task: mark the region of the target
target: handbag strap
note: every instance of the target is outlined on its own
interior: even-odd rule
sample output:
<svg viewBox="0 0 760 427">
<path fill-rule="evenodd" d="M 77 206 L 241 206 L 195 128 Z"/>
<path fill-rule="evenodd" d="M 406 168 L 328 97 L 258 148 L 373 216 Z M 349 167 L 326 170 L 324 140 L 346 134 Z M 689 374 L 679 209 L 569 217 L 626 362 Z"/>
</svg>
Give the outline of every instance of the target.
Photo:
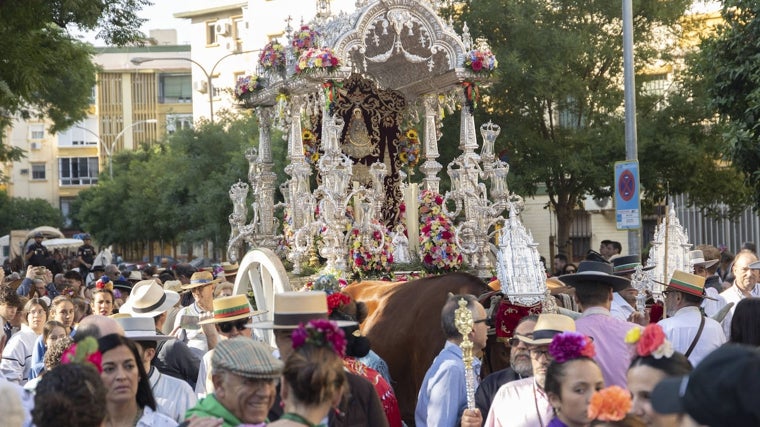
<svg viewBox="0 0 760 427">
<path fill-rule="evenodd" d="M 701 335 L 704 328 L 705 323 L 705 319 L 704 315 L 700 315 L 701 319 L 699 328 L 695 337 L 691 344 L 687 350 L 684 354 L 685 357 L 688 358 L 690 354 L 691 354 L 697 343 Z"/>
</svg>

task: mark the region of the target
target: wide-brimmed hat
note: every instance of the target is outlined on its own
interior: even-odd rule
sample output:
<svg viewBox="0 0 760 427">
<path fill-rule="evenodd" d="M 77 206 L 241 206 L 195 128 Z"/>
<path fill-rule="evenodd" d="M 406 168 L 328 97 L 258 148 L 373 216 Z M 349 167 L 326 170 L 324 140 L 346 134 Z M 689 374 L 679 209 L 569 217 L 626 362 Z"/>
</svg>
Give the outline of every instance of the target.
<svg viewBox="0 0 760 427">
<path fill-rule="evenodd" d="M 134 270 L 132 271 L 131 271 L 128 277 L 128 280 L 138 282 L 143 280 L 143 276 L 141 271 L 139 270 Z"/>
<path fill-rule="evenodd" d="M 163 286 L 165 290 L 169 291 L 178 292 L 182 290 L 182 282 L 179 280 L 169 280 L 165 282 L 164 282 Z"/>
<path fill-rule="evenodd" d="M 576 273 L 562 275 L 558 278 L 564 283 L 572 287 L 582 286 L 589 282 L 606 284 L 612 287 L 613 291 L 620 291 L 630 286 L 630 280 L 623 277 L 613 275 L 612 265 L 610 263 L 593 261 L 581 261 L 578 266 L 578 269 Z"/>
<path fill-rule="evenodd" d="M 288 292 L 278 293 L 274 295 L 273 315 L 273 321 L 253 322 L 250 327 L 257 329 L 295 329 L 311 320 L 328 319 L 327 293 L 319 291 L 310 291 L 306 292 Z M 338 327 L 343 327 L 357 325 L 357 322 L 351 321 L 337 320 Z"/>
<path fill-rule="evenodd" d="M 163 286 L 154 279 L 139 282 L 135 284 L 129 297 L 125 303 L 120 307 L 119 312 L 124 313 L 128 313 L 134 317 L 147 317 L 152 318 L 168 310 L 176 304 L 180 298 L 178 293 L 171 291 L 164 290 Z"/>
<path fill-rule="evenodd" d="M 215 372 L 220 370 L 227 371 L 246 378 L 275 380 L 279 378 L 284 368 L 284 363 L 273 356 L 272 352 L 268 346 L 255 340 L 245 337 L 239 337 L 220 341 L 215 348 L 211 360 L 212 370 Z"/>
<path fill-rule="evenodd" d="M 563 332 L 576 332 L 575 323 L 573 319 L 567 316 L 560 314 L 543 313 L 539 315 L 538 319 L 535 326 L 532 334 L 532 338 L 525 336 L 515 335 L 516 338 L 530 345 L 546 345 L 550 344 L 554 336 Z"/>
<path fill-rule="evenodd" d="M 104 272 L 105 270 L 105 266 L 103 265 L 94 265 L 90 270 L 90 272 Z"/>
<path fill-rule="evenodd" d="M 133 287 L 132 283 L 129 282 L 120 277 L 120 278 L 113 281 L 113 288 L 116 289 L 123 291 L 131 292 Z"/>
<path fill-rule="evenodd" d="M 173 337 L 157 333 L 154 320 L 152 318 L 142 317 L 123 317 L 114 319 L 122 326 L 125 332 L 124 336 L 136 341 L 163 341 L 175 338 Z"/>
<path fill-rule="evenodd" d="M 231 295 L 233 296 L 217 298 L 213 300 L 213 318 L 204 320 L 198 323 L 200 324 L 219 323 L 232 321 L 242 319 L 261 314 L 266 313 L 266 311 L 253 311 L 246 295 Z"/>
<path fill-rule="evenodd" d="M 221 279 L 214 279 L 212 273 L 208 271 L 200 271 L 192 274 L 190 279 L 190 283 L 182 286 L 182 289 L 187 290 L 199 287 L 217 283 L 221 281 Z"/>
<path fill-rule="evenodd" d="M 639 265 L 641 265 L 641 260 L 639 255 L 627 255 L 623 256 L 619 256 L 612 259 L 611 260 L 614 275 L 624 275 L 629 274 L 634 272 Z M 652 266 L 643 267 L 642 270 L 646 271 L 656 268 L 653 264 Z"/>
<path fill-rule="evenodd" d="M 239 268 L 239 264 L 237 263 L 222 262 L 221 265 L 223 272 L 225 278 L 228 278 L 236 276 Z"/>
<path fill-rule="evenodd" d="M 721 259 L 705 260 L 703 250 L 694 250 L 689 252 L 690 264 L 693 266 L 698 266 L 702 267 L 706 269 L 711 267 L 718 263 Z"/>
<path fill-rule="evenodd" d="M 720 427 L 726 426 L 760 426 L 760 408 L 751 397 L 760 392 L 760 385 L 755 374 L 760 372 L 760 355 L 753 347 L 735 344 L 726 344 L 716 349 L 704 358 L 688 376 L 662 379 L 655 387 L 650 398 L 655 411 L 662 414 L 673 414 L 686 413 L 700 425 Z"/>
<path fill-rule="evenodd" d="M 709 297 L 705 294 L 705 290 L 704 286 L 706 281 L 705 277 L 685 272 L 679 270 L 675 270 L 666 288 L 707 299 L 716 300 L 713 298 Z"/>
</svg>

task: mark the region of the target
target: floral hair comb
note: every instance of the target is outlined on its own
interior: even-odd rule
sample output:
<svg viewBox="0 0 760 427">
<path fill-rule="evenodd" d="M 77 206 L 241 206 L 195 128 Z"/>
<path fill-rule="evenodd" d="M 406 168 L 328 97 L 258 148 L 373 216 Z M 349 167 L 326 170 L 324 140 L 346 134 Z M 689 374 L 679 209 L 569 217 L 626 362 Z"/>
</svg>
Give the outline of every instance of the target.
<svg viewBox="0 0 760 427">
<path fill-rule="evenodd" d="M 99 350 L 97 340 L 93 337 L 86 337 L 80 342 L 72 344 L 63 354 L 61 360 L 61 364 L 78 363 L 90 363 L 96 367 L 99 373 L 102 373 L 102 354 Z"/>
<path fill-rule="evenodd" d="M 309 321 L 305 326 L 302 322 L 298 328 L 293 331 L 292 338 L 293 348 L 297 349 L 308 343 L 318 347 L 330 347 L 341 357 L 345 356 L 346 342 L 343 330 L 338 327 L 336 322 L 321 319 Z"/>
<path fill-rule="evenodd" d="M 672 356 L 674 352 L 672 345 L 666 338 L 663 330 L 661 326 L 657 324 L 650 324 L 643 329 L 638 327 L 631 329 L 626 335 L 625 342 L 629 344 L 635 345 L 637 355 L 643 357 L 651 356 L 657 359 L 664 357 L 668 358 Z"/>
<path fill-rule="evenodd" d="M 631 410 L 632 406 L 631 393 L 618 386 L 613 385 L 593 393 L 587 411 L 587 415 L 591 420 L 608 421 L 619 421 L 625 418 L 627 413 Z"/>
<path fill-rule="evenodd" d="M 95 284 L 95 288 L 101 290 L 105 289 L 106 290 L 113 291 L 113 284 L 107 276 L 100 276 L 102 277 L 98 279 Z"/>
<path fill-rule="evenodd" d="M 561 363 L 574 359 L 584 357 L 593 358 L 596 354 L 593 340 L 589 337 L 583 334 L 575 332 L 564 332 L 554 336 L 549 346 L 548 350 L 554 361 Z"/>
</svg>

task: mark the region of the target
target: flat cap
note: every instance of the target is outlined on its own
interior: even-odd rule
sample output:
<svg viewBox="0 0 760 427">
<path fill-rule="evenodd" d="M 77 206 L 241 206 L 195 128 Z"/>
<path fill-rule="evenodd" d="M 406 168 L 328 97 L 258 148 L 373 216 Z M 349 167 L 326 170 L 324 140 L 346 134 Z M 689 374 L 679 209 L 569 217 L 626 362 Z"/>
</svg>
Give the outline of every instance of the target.
<svg viewBox="0 0 760 427">
<path fill-rule="evenodd" d="M 213 371 L 223 370 L 246 378 L 259 379 L 279 379 L 284 367 L 283 362 L 275 358 L 267 345 L 247 337 L 239 337 L 232 339 L 220 341 L 215 348 L 211 363 Z"/>
</svg>

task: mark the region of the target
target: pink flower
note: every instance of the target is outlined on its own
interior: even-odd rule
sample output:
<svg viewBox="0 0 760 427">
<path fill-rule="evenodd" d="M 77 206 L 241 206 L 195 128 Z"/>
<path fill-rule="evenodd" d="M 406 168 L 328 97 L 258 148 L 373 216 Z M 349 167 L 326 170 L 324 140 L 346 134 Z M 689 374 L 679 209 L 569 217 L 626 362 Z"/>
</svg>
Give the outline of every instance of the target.
<svg viewBox="0 0 760 427">
<path fill-rule="evenodd" d="M 650 324 L 645 328 L 640 337 L 636 347 L 637 353 L 641 356 L 647 356 L 653 353 L 662 345 L 665 340 L 665 336 L 661 327 L 656 324 Z"/>
</svg>

